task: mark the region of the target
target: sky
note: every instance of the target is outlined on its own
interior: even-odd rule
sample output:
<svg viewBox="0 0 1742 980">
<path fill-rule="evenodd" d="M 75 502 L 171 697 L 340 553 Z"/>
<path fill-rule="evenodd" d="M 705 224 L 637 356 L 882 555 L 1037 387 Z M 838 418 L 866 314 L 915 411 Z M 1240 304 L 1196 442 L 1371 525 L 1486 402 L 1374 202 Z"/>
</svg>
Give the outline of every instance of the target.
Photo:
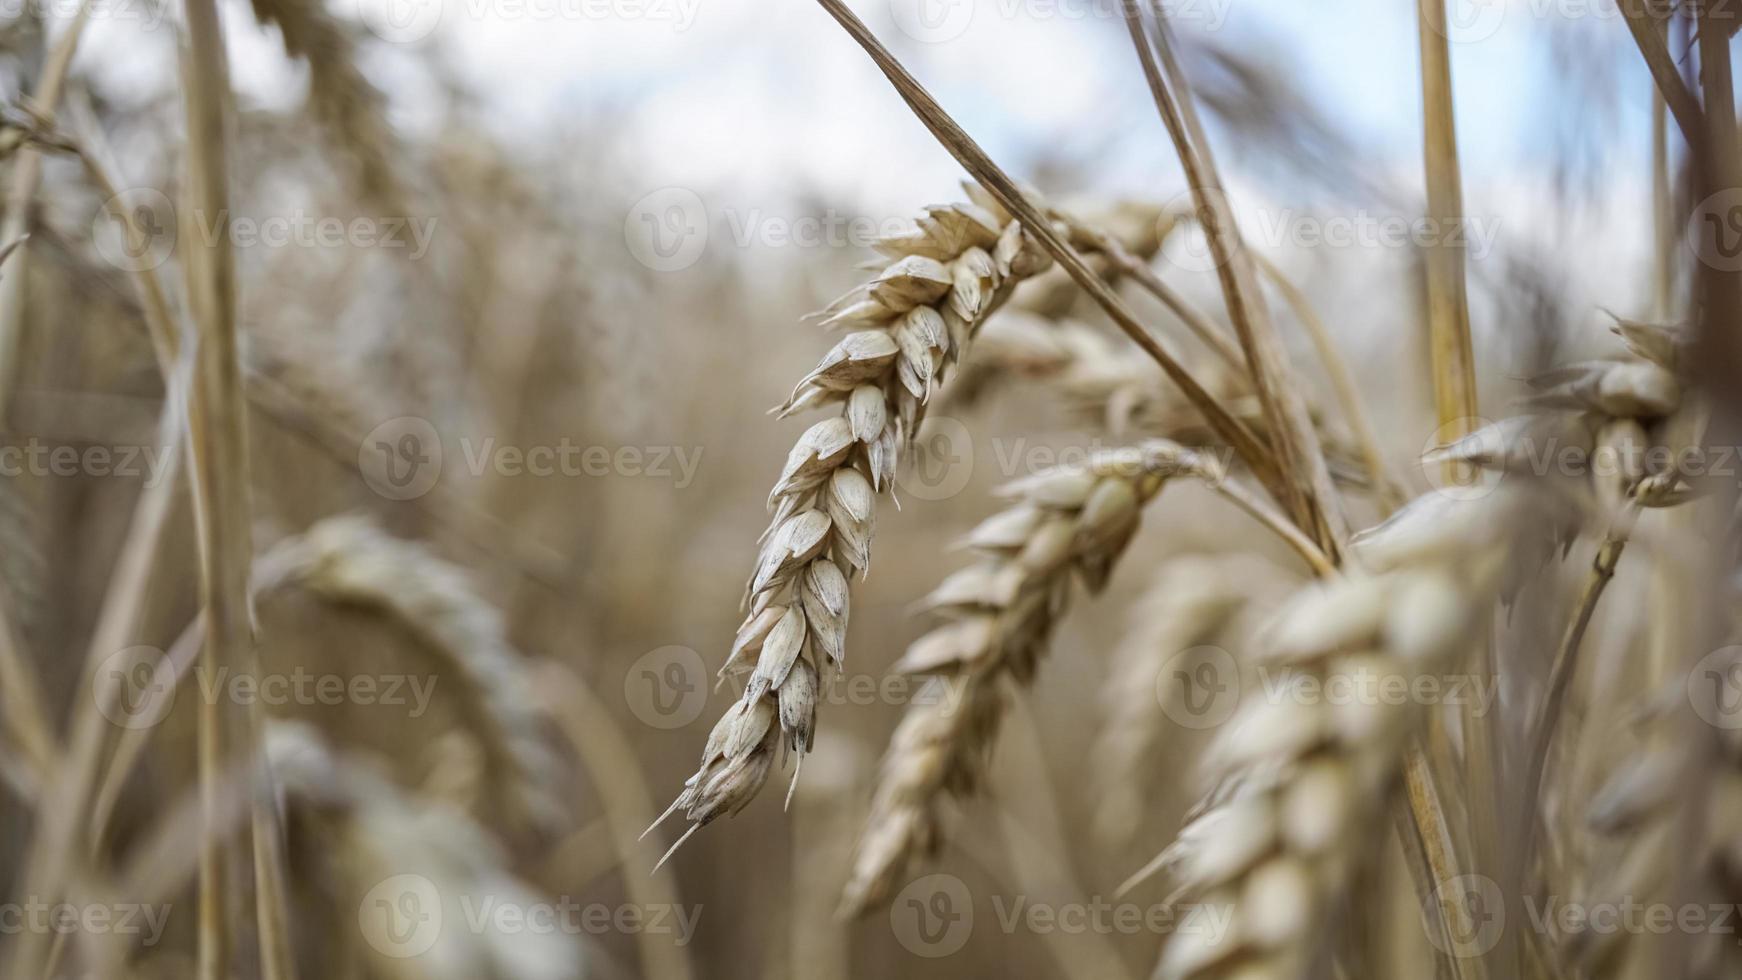
<svg viewBox="0 0 1742 980">
<path fill-rule="evenodd" d="M 814 0 L 333 0 L 335 12 L 364 24 L 376 39 L 366 68 L 392 96 L 395 122 L 414 131 L 438 98 L 411 65 L 439 50 L 489 107 L 486 120 L 510 141 L 571 128 L 595 141 L 631 184 L 611 190 L 627 208 L 647 193 L 678 186 L 700 195 L 711 213 L 798 212 L 822 202 L 879 219 L 959 196 L 960 168 L 933 141 L 866 57 Z M 994 158 L 1020 177 L 1059 155 L 1077 163 L 1102 193 L 1167 197 L 1184 186 L 1112 0 L 848 0 L 855 11 Z M 1602 199 L 1574 214 L 1586 234 L 1635 237 L 1642 226 L 1649 83 L 1610 0 L 1448 0 L 1460 146 L 1469 211 L 1531 228 L 1555 178 L 1553 149 L 1582 141 L 1601 147 Z M 1244 51 L 1274 67 L 1357 148 L 1362 175 L 1419 195 L 1421 122 L 1415 3 L 1410 0 L 1161 0 L 1183 41 L 1206 40 Z M 123 88 L 173 78 L 173 31 L 162 23 L 140 35 L 141 0 L 102 0 L 81 65 Z M 302 69 L 287 63 L 238 2 L 227 3 L 236 83 L 247 99 L 284 105 L 300 97 Z M 1249 163 L 1287 171 L 1289 160 L 1254 160 L 1224 142 L 1217 148 L 1233 188 L 1271 188 L 1274 179 L 1242 172 Z M 1608 59 L 1597 75 L 1569 75 L 1553 55 L 1555 42 Z M 1631 261 L 1623 249 L 1583 270 L 1598 280 Z"/>
</svg>

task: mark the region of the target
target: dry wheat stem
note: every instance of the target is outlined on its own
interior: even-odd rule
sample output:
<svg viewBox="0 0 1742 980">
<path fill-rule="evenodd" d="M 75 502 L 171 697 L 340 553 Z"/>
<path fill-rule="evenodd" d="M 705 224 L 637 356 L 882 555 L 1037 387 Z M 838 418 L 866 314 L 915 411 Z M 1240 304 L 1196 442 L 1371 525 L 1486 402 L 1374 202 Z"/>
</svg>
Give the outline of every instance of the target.
<svg viewBox="0 0 1742 980">
<path fill-rule="evenodd" d="M 1108 259 L 1114 269 L 1130 277 L 1154 297 L 1160 301 L 1207 347 L 1231 370 L 1243 376 L 1248 373 L 1242 357 L 1221 329 L 1205 314 L 1164 282 L 1145 261 L 1133 255 L 1116 239 L 1106 233 L 1062 212 L 1054 212 L 1063 221 L 1074 239 L 1084 247 Z"/>
<path fill-rule="evenodd" d="M 1703 113 L 1697 100 L 1684 83 L 1659 27 L 1659 23 L 1644 6 L 1644 0 L 1623 0 L 1618 5 L 1660 97 L 1664 101 L 1690 147 L 1699 147 L 1704 130 Z"/>
<path fill-rule="evenodd" d="M 1004 488 L 1017 504 L 982 523 L 965 540 L 986 559 L 947 578 L 925 602 L 949 621 L 913 643 L 895 670 L 939 677 L 929 689 L 933 700 L 917 699 L 892 738 L 842 902 L 843 914 L 859 914 L 882 902 L 914 859 L 935 852 L 942 839 L 942 804 L 947 796 L 966 796 L 984 782 L 985 756 L 995 740 L 1004 709 L 1000 686 L 1006 676 L 1023 685 L 1031 681 L 1078 577 L 1091 594 L 1100 592 L 1137 529 L 1142 507 L 1172 478 L 1220 479 L 1214 461 L 1160 439 L 1129 449 L 1094 454 L 1086 466 L 1045 469 Z"/>
<path fill-rule="evenodd" d="M 1286 493 L 1282 501 L 1294 519 L 1336 561 L 1348 533 L 1324 459 L 1258 285 L 1251 258 L 1225 205 L 1227 198 L 1195 106 L 1191 89 L 1173 53 L 1162 5 L 1152 1 L 1153 29 L 1133 0 L 1123 6 L 1125 21 L 1158 111 L 1173 143 L 1213 256 L 1228 315 L 1243 351 L 1271 436 L 1271 446 Z"/>
<path fill-rule="evenodd" d="M 817 0 L 872 59 L 931 133 L 1024 227 L 1110 317 L 1167 375 L 1204 414 L 1207 422 L 1242 458 L 1273 494 L 1285 493 L 1274 456 L 1246 427 L 1227 412 L 1144 327 L 1106 283 L 1096 275 L 1074 248 L 1064 241 L 1014 183 L 957 124 L 841 0 Z"/>
<path fill-rule="evenodd" d="M 251 535 L 245 398 L 242 389 L 236 315 L 234 259 L 225 227 L 229 215 L 228 154 L 229 75 L 216 0 L 186 0 L 182 52 L 188 146 L 186 191 L 181 218 L 190 230 L 204 218 L 222 231 L 201 248 L 196 235 L 186 234 L 190 246 L 183 265 L 189 307 L 198 337 L 189 416 L 196 524 L 201 552 L 201 591 L 208 629 L 201 664 L 214 677 L 221 666 L 244 678 L 258 674 L 250 601 Z M 257 703 L 246 710 L 213 701 L 202 703 L 199 730 L 199 777 L 206 818 L 216 819 L 219 776 L 229 756 L 252 759 L 261 719 Z M 200 869 L 198 977 L 202 980 L 222 980 L 230 974 L 226 867 L 233 861 L 225 846 L 212 841 L 203 850 Z M 267 931 L 288 918 L 282 909 L 272 908 L 274 893 L 257 891 L 259 923 L 266 948 L 282 941 Z M 257 796 L 251 809 L 253 838 L 276 833 L 274 810 Z"/>
</svg>

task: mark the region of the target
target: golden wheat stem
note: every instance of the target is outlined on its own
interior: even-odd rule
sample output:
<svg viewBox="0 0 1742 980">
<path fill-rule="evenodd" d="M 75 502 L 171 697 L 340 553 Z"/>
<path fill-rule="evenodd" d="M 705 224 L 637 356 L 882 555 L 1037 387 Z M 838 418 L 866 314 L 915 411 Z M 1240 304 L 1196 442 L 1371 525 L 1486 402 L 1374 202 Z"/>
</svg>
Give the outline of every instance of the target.
<svg viewBox="0 0 1742 980">
<path fill-rule="evenodd" d="M 1310 565 L 1317 576 L 1331 576 L 1337 574 L 1337 567 L 1317 544 L 1277 511 L 1244 487 L 1225 477 L 1208 481 L 1211 488 L 1276 535 Z"/>
<path fill-rule="evenodd" d="M 1464 249 L 1447 232 L 1463 219 L 1462 189 L 1457 144 L 1445 0 L 1423 0 L 1418 10 L 1418 33 L 1424 126 L 1423 150 L 1428 216 L 1442 232 L 1425 250 L 1427 322 L 1437 417 L 1442 437 L 1449 442 L 1468 433 L 1479 410 L 1468 306 Z M 1468 704 L 1460 714 L 1464 736 L 1464 790 L 1472 841 L 1471 860 L 1481 867 L 1498 845 L 1495 809 L 1484 801 L 1497 785 L 1493 758 L 1497 720 L 1480 718 Z M 1484 643 L 1477 659 L 1485 676 L 1494 676 L 1492 643 Z M 1445 465 L 1445 479 L 1456 482 L 1464 469 L 1449 459 Z M 1431 733 L 1428 745 L 1441 748 L 1444 741 Z M 1432 720 L 1436 733 L 1443 719 Z"/>
<path fill-rule="evenodd" d="M 1581 589 L 1573 614 L 1552 662 L 1543 700 L 1531 735 L 1526 772 L 1521 787 L 1521 800 L 1539 801 L 1544 776 L 1560 719 L 1564 713 L 1565 700 L 1576 672 L 1580 647 L 1600 599 L 1612 578 L 1627 543 L 1631 528 L 1638 516 L 1638 508 L 1630 504 L 1610 529 L 1599 546 Z M 1526 822 L 1520 864 L 1527 870 L 1534 855 L 1540 822 L 1532 819 Z"/>
<path fill-rule="evenodd" d="M 213 676 L 223 667 L 243 678 L 258 675 L 250 608 L 251 535 L 245 398 L 242 386 L 236 314 L 234 259 L 229 240 L 228 140 L 229 76 L 220 17 L 214 0 L 186 0 L 182 56 L 187 124 L 187 182 L 181 217 L 189 244 L 184 263 L 188 303 L 198 334 L 190 427 L 206 638 L 200 665 Z M 231 969 L 226 922 L 229 848 L 216 840 L 220 778 L 230 758 L 253 759 L 260 722 L 258 703 L 245 708 L 209 699 L 201 705 L 198 750 L 202 818 L 214 832 L 202 848 L 200 861 L 198 974 L 200 980 L 225 980 Z M 276 832 L 269 786 L 256 788 L 251 813 L 256 863 L 272 860 L 261 838 Z M 282 940 L 272 932 L 288 919 L 279 893 L 263 888 L 256 893 L 263 952 Z M 218 232 L 202 244 L 195 230 L 209 225 Z"/>
<path fill-rule="evenodd" d="M 1192 90 L 1174 55 L 1162 7 L 1152 0 L 1153 30 L 1134 3 L 1124 6 L 1127 27 L 1157 108 L 1181 162 L 1198 217 L 1210 247 L 1228 315 L 1244 355 L 1264 415 L 1286 494 L 1284 501 L 1296 521 L 1336 561 L 1346 541 L 1347 531 L 1317 436 L 1286 363 L 1286 358 L 1258 285 L 1252 261 L 1234 221 L 1210 145 L 1196 112 Z"/>
<path fill-rule="evenodd" d="M 1074 237 L 1081 238 L 1086 245 L 1109 260 L 1116 271 L 1130 277 L 1177 316 L 1197 338 L 1238 375 L 1246 375 L 1246 367 L 1240 353 L 1220 328 L 1205 314 L 1164 282 L 1146 262 L 1130 253 L 1116 238 L 1071 216 L 1060 214 Z"/>
<path fill-rule="evenodd" d="M 1690 147 L 1699 147 L 1703 131 L 1703 113 L 1698 102 L 1681 78 L 1667 44 L 1658 27 L 1658 22 L 1638 0 L 1627 0 L 1618 5 L 1658 91 Z"/>
</svg>

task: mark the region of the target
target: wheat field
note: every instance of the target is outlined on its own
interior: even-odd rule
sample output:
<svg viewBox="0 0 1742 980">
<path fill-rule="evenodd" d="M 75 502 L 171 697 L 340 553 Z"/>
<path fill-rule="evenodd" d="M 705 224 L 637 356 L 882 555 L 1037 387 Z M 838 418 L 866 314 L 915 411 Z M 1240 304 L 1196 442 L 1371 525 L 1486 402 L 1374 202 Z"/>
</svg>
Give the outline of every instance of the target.
<svg viewBox="0 0 1742 980">
<path fill-rule="evenodd" d="M 1577 980 L 1742 976 L 1742 459 L 1742 145 L 1732 61 L 1739 14 L 1716 0 L 1364 1 L 1341 11 L 1255 0 L 821 0 L 742 8 L 693 0 L 67 1 L 0 11 L 0 977 L 22 980 L 842 980 L 877 977 Z M 793 50 L 804 79 L 761 59 Z"/>
</svg>

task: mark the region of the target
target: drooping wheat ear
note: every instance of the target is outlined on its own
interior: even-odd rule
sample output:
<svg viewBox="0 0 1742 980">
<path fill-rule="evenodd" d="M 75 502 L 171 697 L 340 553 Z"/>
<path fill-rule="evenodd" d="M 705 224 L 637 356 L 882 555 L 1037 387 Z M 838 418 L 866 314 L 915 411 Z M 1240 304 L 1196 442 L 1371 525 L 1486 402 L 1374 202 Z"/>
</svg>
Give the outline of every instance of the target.
<svg viewBox="0 0 1742 980">
<path fill-rule="evenodd" d="M 300 588 L 326 601 L 378 610 L 398 621 L 427 651 L 486 751 L 488 776 L 518 816 L 543 831 L 560 826 L 566 812 L 552 789 L 561 783 L 562 766 L 552 747 L 546 718 L 535 706 L 525 663 L 509 642 L 500 612 L 477 594 L 463 570 L 435 556 L 419 544 L 392 537 L 364 517 L 349 515 L 325 519 L 298 536 L 283 540 L 260 560 L 255 588 L 262 597 L 278 589 Z"/>
<path fill-rule="evenodd" d="M 1115 651 L 1102 690 L 1101 728 L 1089 759 L 1097 803 L 1094 826 L 1098 839 L 1111 849 L 1125 845 L 1142 826 L 1164 758 L 1164 740 L 1170 726 L 1163 698 L 1177 695 L 1179 685 L 1160 686 L 1159 672 L 1191 648 L 1217 641 L 1240 610 L 1253 600 L 1255 571 L 1237 555 L 1190 555 L 1171 560 L 1162 566 L 1146 594 L 1134 605 L 1130 623 Z"/>
<path fill-rule="evenodd" d="M 332 145 L 346 154 L 363 198 L 388 208 L 403 208 L 405 193 L 392 162 L 398 155 L 392 130 L 386 119 L 386 98 L 362 73 L 352 27 L 334 17 L 325 4 L 314 0 L 252 0 L 253 14 L 262 25 L 279 27 L 286 53 L 309 64 L 309 104 L 313 117 L 323 126 Z"/>
<path fill-rule="evenodd" d="M 1172 476 L 1220 477 L 1213 462 L 1171 442 L 1156 441 L 1137 447 L 1093 454 L 1086 465 L 1051 468 L 1018 480 L 1004 490 L 1018 502 L 971 531 L 964 542 L 986 558 L 948 577 L 925 602 L 949 621 L 913 643 L 895 670 L 940 677 L 916 702 L 893 735 L 843 899 L 843 912 L 856 915 L 884 901 L 914 858 L 933 853 L 941 842 L 944 797 L 970 794 L 978 787 L 1003 714 L 1001 686 L 1006 675 L 1021 684 L 1030 682 L 1078 577 L 1091 593 L 1099 593 L 1138 528 L 1141 509 Z"/>
<path fill-rule="evenodd" d="M 847 294 L 822 313 L 824 325 L 850 330 L 775 411 L 781 418 L 803 409 L 839 405 L 840 413 L 808 428 L 790 453 L 767 503 L 774 514 L 747 588 L 748 618 L 740 629 L 721 676 L 750 672 L 742 698 L 714 727 L 699 769 L 664 816 L 681 809 L 693 826 L 677 842 L 718 816 L 734 814 L 753 798 L 766 780 L 778 741 L 801 757 L 810 749 L 820 669 L 841 669 L 850 604 L 849 573 L 868 569 L 876 494 L 891 490 L 898 464 L 923 417 L 928 402 L 988 315 L 1007 299 L 1017 282 L 1044 269 L 1049 261 L 1025 236 L 1020 225 L 980 191 L 969 189 L 979 203 L 930 207 L 911 230 L 880 240 L 874 248 L 893 261 L 873 280 Z"/>
<path fill-rule="evenodd" d="M 402 980 L 572 980 L 582 975 L 582 948 L 559 931 L 522 930 L 511 934 L 494 927 L 464 928 L 465 916 L 487 906 L 529 908 L 545 901 L 508 872 L 506 857 L 488 832 L 458 811 L 416 799 L 360 761 L 339 756 L 311 725 L 277 720 L 267 727 L 264 752 L 279 787 L 286 846 L 301 911 L 310 917 L 331 916 L 323 928 L 309 923 L 307 935 L 326 937 L 319 947 L 327 955 L 350 955 L 362 961 L 328 965 L 345 971 L 365 966 L 369 975 Z M 429 947 L 398 946 L 405 924 L 420 922 L 393 916 L 439 917 L 448 924 L 429 933 Z"/>
<path fill-rule="evenodd" d="M 1143 874 L 1167 869 L 1179 885 L 1174 899 L 1226 910 L 1215 928 L 1181 929 L 1170 938 L 1158 968 L 1157 977 L 1309 976 L 1327 948 L 1333 911 L 1348 897 L 1360 860 L 1372 850 L 1361 834 L 1383 815 L 1397 788 L 1405 747 L 1429 713 L 1423 699 L 1360 695 L 1400 683 L 1413 693 L 1419 679 L 1458 669 L 1459 655 L 1480 643 L 1473 624 L 1491 599 L 1508 539 L 1500 529 L 1511 526 L 1525 491 L 1500 491 L 1481 501 L 1460 501 L 1435 493 L 1419 499 L 1352 543 L 1366 572 L 1308 587 L 1288 602 L 1264 631 L 1259 666 L 1278 675 L 1247 691 L 1207 754 L 1211 788 L 1202 810 Z M 1351 696 L 1325 697 L 1339 688 Z"/>
</svg>

